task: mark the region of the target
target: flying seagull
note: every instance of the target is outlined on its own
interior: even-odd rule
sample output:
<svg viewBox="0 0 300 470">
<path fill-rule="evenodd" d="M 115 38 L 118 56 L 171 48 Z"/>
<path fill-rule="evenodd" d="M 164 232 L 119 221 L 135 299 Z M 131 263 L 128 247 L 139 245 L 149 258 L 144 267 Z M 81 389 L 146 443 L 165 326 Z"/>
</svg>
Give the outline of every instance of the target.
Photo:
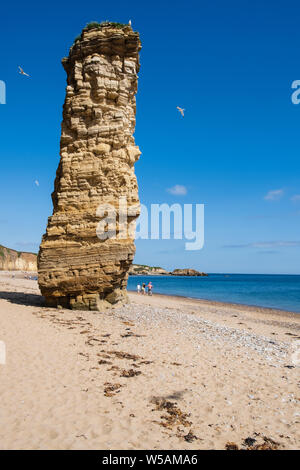
<svg viewBox="0 0 300 470">
<path fill-rule="evenodd" d="M 35 183 L 38 188 L 40 185 L 38 180 L 35 180 Z"/>
<path fill-rule="evenodd" d="M 30 76 L 26 73 L 24 71 L 20 66 L 18 66 L 19 70 L 20 75 L 21 74 L 29 77 Z"/>
<path fill-rule="evenodd" d="M 184 111 L 186 110 L 177 106 L 178 111 L 181 113 L 182 117 L 184 117 Z"/>
</svg>

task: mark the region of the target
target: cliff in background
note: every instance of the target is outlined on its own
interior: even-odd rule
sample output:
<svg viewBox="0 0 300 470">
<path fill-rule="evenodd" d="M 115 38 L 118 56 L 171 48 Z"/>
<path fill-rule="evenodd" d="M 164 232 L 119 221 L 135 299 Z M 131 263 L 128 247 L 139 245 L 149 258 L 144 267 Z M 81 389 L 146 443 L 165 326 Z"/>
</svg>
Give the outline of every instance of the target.
<svg viewBox="0 0 300 470">
<path fill-rule="evenodd" d="M 153 267 L 145 265 L 134 264 L 130 267 L 129 274 L 130 275 L 168 275 L 171 273 L 160 267 Z"/>
<path fill-rule="evenodd" d="M 15 271 L 30 271 L 37 272 L 37 255 L 33 253 L 21 252 L 11 249 L 5 247 L 0 244 L 0 270 Z"/>
<path fill-rule="evenodd" d="M 192 269 L 188 268 L 182 269 L 175 269 L 171 272 L 164 269 L 160 267 L 153 267 L 146 265 L 133 264 L 130 268 L 129 275 L 160 275 L 183 276 L 208 276 L 208 274 Z"/>
</svg>

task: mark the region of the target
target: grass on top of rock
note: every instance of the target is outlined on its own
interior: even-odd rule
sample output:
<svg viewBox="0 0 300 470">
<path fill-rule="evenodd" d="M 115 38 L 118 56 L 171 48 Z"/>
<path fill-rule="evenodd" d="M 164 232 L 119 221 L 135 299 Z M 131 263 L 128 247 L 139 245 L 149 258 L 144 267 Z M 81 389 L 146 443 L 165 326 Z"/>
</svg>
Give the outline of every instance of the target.
<svg viewBox="0 0 300 470">
<path fill-rule="evenodd" d="M 100 23 L 96 22 L 91 22 L 86 25 L 84 29 L 84 30 L 88 30 L 96 28 L 100 29 L 101 28 L 107 26 L 115 27 L 116 28 L 120 28 L 120 29 L 125 27 L 129 25 L 127 24 L 116 22 L 111 22 L 106 20 Z"/>
<path fill-rule="evenodd" d="M 26 254 L 31 254 L 37 256 L 37 253 L 31 252 L 25 252 L 19 251 L 12 249 L 6 247 L 2 245 L 0 245 L 0 256 L 4 257 L 6 253 L 6 255 L 10 255 L 16 253 L 18 257 L 21 257 L 23 253 Z"/>
<path fill-rule="evenodd" d="M 153 270 L 162 269 L 164 269 L 159 266 L 155 266 L 151 267 L 152 266 L 138 264 L 134 264 L 133 266 L 136 271 L 142 270 L 145 269 Z"/>
<path fill-rule="evenodd" d="M 100 23 L 98 22 L 91 22 L 89 23 L 84 27 L 82 32 L 91 30 L 92 29 L 100 29 L 104 27 L 113 27 L 118 29 L 122 29 L 127 26 L 129 25 L 117 22 L 111 22 L 106 20 Z M 81 40 L 82 38 L 82 33 L 76 37 L 74 41 L 74 43 Z"/>
</svg>

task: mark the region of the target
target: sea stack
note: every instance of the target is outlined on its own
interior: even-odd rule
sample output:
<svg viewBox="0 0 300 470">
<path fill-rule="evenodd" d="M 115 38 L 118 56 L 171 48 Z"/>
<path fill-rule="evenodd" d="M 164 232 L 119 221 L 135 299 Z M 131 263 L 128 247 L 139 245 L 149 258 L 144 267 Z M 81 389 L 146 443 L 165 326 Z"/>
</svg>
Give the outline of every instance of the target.
<svg viewBox="0 0 300 470">
<path fill-rule="evenodd" d="M 61 157 L 56 176 L 53 195 L 53 214 L 49 219 L 46 233 L 43 237 L 38 257 L 39 286 L 48 306 L 101 311 L 112 304 L 127 301 L 126 289 L 129 269 L 132 263 L 135 251 L 134 238 L 136 218 L 139 214 L 138 188 L 133 166 L 141 153 L 134 140 L 137 83 L 139 67 L 139 51 L 141 47 L 139 36 L 129 25 L 105 22 L 101 24 L 93 23 L 86 27 L 70 49 L 69 56 L 61 61 L 68 76 L 64 106 L 60 150 Z M 116 220 L 116 234 L 112 234 L 114 220 Z M 105 227 L 104 236 L 101 227 Z"/>
</svg>

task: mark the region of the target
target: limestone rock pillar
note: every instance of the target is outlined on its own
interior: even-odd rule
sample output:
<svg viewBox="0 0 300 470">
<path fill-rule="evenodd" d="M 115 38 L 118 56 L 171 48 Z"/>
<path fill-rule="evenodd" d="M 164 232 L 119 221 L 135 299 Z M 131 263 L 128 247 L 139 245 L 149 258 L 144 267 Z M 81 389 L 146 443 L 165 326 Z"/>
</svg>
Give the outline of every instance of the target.
<svg viewBox="0 0 300 470">
<path fill-rule="evenodd" d="M 126 300 L 126 291 L 128 271 L 132 263 L 135 251 L 134 239 L 135 221 L 139 213 L 138 187 L 134 170 L 134 165 L 141 153 L 135 143 L 133 135 L 135 127 L 137 81 L 139 68 L 139 51 L 141 47 L 139 36 L 129 25 L 106 23 L 102 25 L 94 24 L 86 27 L 70 49 L 69 56 L 62 60 L 67 76 L 66 96 L 64 106 L 60 150 L 61 157 L 57 172 L 53 195 L 53 214 L 49 219 L 46 233 L 43 237 L 38 257 L 38 275 L 39 285 L 47 305 L 86 310 L 101 310 L 113 303 Z M 116 236 L 112 238 L 101 237 L 101 224 L 109 213 L 105 207 L 116 208 Z M 120 213 L 126 209 L 129 215 L 127 228 L 119 220 Z"/>
</svg>

